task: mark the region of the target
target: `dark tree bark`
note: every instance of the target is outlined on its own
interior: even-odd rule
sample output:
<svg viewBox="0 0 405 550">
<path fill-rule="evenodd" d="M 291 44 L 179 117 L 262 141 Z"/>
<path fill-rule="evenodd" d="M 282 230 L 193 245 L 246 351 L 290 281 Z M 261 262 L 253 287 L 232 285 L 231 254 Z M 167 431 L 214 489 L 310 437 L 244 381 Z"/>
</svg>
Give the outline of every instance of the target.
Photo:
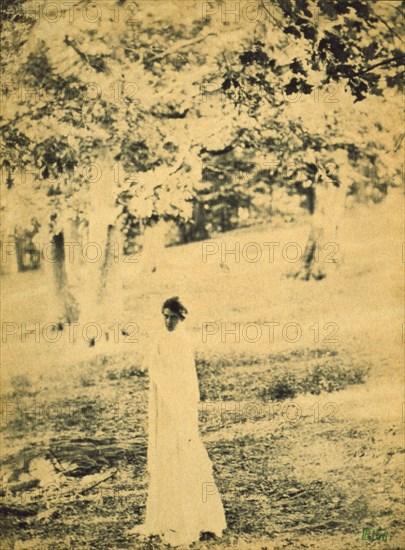
<svg viewBox="0 0 405 550">
<path fill-rule="evenodd" d="M 64 233 L 62 232 L 52 237 L 52 254 L 54 279 L 56 294 L 56 298 L 59 299 L 62 312 L 62 322 L 71 323 L 76 322 L 79 317 L 78 305 L 69 287 L 66 269 L 65 260 Z"/>
</svg>

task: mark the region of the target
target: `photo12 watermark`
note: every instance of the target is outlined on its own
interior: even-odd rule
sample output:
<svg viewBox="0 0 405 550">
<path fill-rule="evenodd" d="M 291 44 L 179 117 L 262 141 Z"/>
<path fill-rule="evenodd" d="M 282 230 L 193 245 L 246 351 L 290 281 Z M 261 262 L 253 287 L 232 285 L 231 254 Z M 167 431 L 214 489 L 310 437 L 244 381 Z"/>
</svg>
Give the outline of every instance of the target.
<svg viewBox="0 0 405 550">
<path fill-rule="evenodd" d="M 124 170 L 122 165 L 118 162 L 113 163 L 107 167 L 97 162 L 76 163 L 69 172 L 70 177 L 77 180 L 84 180 L 90 184 L 94 184 L 100 181 L 103 177 L 107 177 L 116 184 L 129 183 L 139 183 L 140 181 L 135 171 L 128 169 Z M 45 179 L 50 184 L 55 185 L 64 181 L 66 174 L 55 172 L 50 166 L 44 165 L 40 168 L 33 164 L 29 165 L 18 164 L 12 169 L 10 168 L 11 162 L 3 162 L 0 171 L 0 181 L 4 184 L 11 173 L 15 184 L 29 185 L 32 181 Z"/>
<path fill-rule="evenodd" d="M 233 23 L 238 23 L 245 24 L 249 23 L 254 24 L 268 22 L 280 29 L 285 21 L 285 15 L 278 2 L 271 0 L 240 0 L 238 1 L 226 0 L 221 2 L 207 1 L 202 2 L 201 9 L 201 17 L 203 22 L 210 20 L 217 19 L 225 25 Z M 312 6 L 308 5 L 306 12 L 308 24 L 317 25 L 324 19 L 327 19 L 327 15 L 321 12 L 318 5 L 314 3 Z"/>
<path fill-rule="evenodd" d="M 124 253 L 121 244 L 117 242 L 109 243 L 107 248 L 94 241 L 85 243 L 76 241 L 63 241 L 63 259 L 65 263 L 73 263 L 80 262 L 92 264 L 100 262 L 104 262 L 107 257 L 114 263 L 123 263 L 128 264 L 139 263 L 141 256 L 141 247 L 135 243 L 131 243 Z M 30 258 L 34 255 L 45 262 L 54 264 L 60 261 L 60 252 L 55 249 L 54 243 L 50 241 L 45 243 L 35 242 L 15 241 L 3 241 L 0 243 L 1 253 L 1 263 L 6 264 L 13 261 L 13 257 L 18 256 L 24 261 L 27 255 Z"/>
<path fill-rule="evenodd" d="M 336 344 L 340 342 L 338 337 L 339 327 L 338 323 L 331 321 L 324 323 L 317 321 L 309 325 L 302 325 L 296 321 L 284 322 L 275 321 L 255 322 L 219 322 L 207 321 L 202 323 L 201 334 L 201 339 L 202 343 L 239 343 L 243 342 L 252 343 L 264 342 L 272 344 L 276 342 L 296 343 L 300 341 L 303 337 L 308 338 L 315 343 Z"/>
<path fill-rule="evenodd" d="M 14 425 L 15 423 L 31 425 L 40 424 L 52 424 L 59 422 L 74 424 L 104 421 L 108 418 L 114 421 L 118 421 L 123 419 L 134 421 L 143 413 L 139 403 L 135 400 L 129 401 L 122 401 L 118 400 L 107 403 L 102 403 L 94 402 L 89 406 L 85 406 L 75 403 L 61 403 L 61 402 L 32 399 L 10 399 L 0 399 L 0 416 L 2 425 Z M 143 376 L 143 371 L 139 368 L 138 375 Z"/>
<path fill-rule="evenodd" d="M 84 83 L 79 87 L 72 84 L 61 89 L 56 89 L 51 92 L 44 86 L 33 86 L 18 82 L 2 79 L 0 86 L 0 102 L 5 103 L 11 100 L 17 100 L 19 104 L 23 103 L 37 103 L 45 101 L 54 101 L 57 99 L 64 101 L 69 101 L 80 100 L 82 106 L 81 111 L 76 109 L 75 114 L 79 113 L 79 117 L 83 122 L 86 117 L 95 116 L 93 117 L 101 116 L 104 112 L 105 107 L 100 103 L 98 108 L 103 110 L 98 112 L 95 103 L 105 101 L 114 104 L 122 104 L 129 100 L 132 104 L 140 104 L 139 86 L 135 81 L 115 80 L 106 83 L 102 88 L 99 82 L 88 82 Z M 91 106 L 94 110 L 88 110 Z"/>
<path fill-rule="evenodd" d="M 96 484 L 102 482 L 103 478 L 93 484 L 89 483 L 88 486 L 75 483 L 73 475 L 71 479 L 65 476 L 63 480 L 61 479 L 46 483 L 40 483 L 37 487 L 23 489 L 23 483 L 11 484 L 2 483 L 0 487 L 0 501 L 4 506 L 11 505 L 17 506 L 35 504 L 46 504 L 47 506 L 60 501 L 73 504 L 82 500 L 86 496 L 91 500 L 93 505 L 123 510 L 128 504 L 128 495 L 121 488 L 101 486 Z M 108 481 L 107 475 L 103 477 Z M 69 483 L 65 482 L 69 479 Z"/>
<path fill-rule="evenodd" d="M 234 263 L 256 263 L 260 262 L 267 263 L 283 262 L 290 263 L 296 263 L 303 260 L 307 253 L 308 245 L 293 241 L 289 242 L 274 241 L 260 242 L 253 241 L 248 243 L 221 241 L 203 241 L 201 244 L 201 258 L 203 263 L 213 262 L 225 264 Z M 315 241 L 311 246 L 312 261 L 315 263 L 329 263 L 334 264 L 339 263 L 339 258 L 340 244 L 336 242 L 331 242 L 321 243 Z"/>
<path fill-rule="evenodd" d="M 43 342 L 48 344 L 63 343 L 73 343 L 80 340 L 93 345 L 104 337 L 105 340 L 111 343 L 125 343 L 136 344 L 140 341 L 137 336 L 140 334 L 140 326 L 134 322 L 115 322 L 110 325 L 107 324 L 103 325 L 97 322 L 89 322 L 85 323 L 73 322 L 52 322 L 44 323 L 36 322 L 32 323 L 8 321 L 1 322 L 1 341 L 4 345 L 9 341 L 15 342 L 16 337 L 21 344 L 30 343 L 34 343 L 39 344 Z"/>
<path fill-rule="evenodd" d="M 311 92 L 305 93 L 299 91 L 295 92 L 290 91 L 288 87 L 284 82 L 276 80 L 266 81 L 266 88 L 257 84 L 252 86 L 256 96 L 267 101 L 271 98 L 272 100 L 277 102 L 282 101 L 286 103 L 297 103 L 301 102 L 310 103 L 314 106 L 318 104 L 334 104 L 339 103 L 340 89 L 338 84 L 334 83 L 322 83 L 316 82 L 309 84 Z M 222 103 L 228 102 L 231 89 L 230 80 L 220 81 L 216 81 L 205 79 L 200 85 L 200 89 L 199 96 L 202 103 L 209 103 L 211 98 L 216 98 L 220 97 Z"/>
<path fill-rule="evenodd" d="M 253 422 L 266 420 L 272 422 L 276 420 L 282 423 L 295 424 L 299 422 L 304 422 L 312 421 L 318 423 L 332 422 L 338 420 L 336 417 L 339 411 L 339 405 L 333 401 L 322 405 L 318 402 L 311 404 L 302 405 L 296 402 L 289 401 L 284 403 L 271 401 L 267 402 L 258 400 L 252 401 L 241 401 L 207 400 L 200 403 L 199 411 L 201 422 L 205 423 L 209 421 L 220 424 L 230 420 L 233 423 Z"/>
<path fill-rule="evenodd" d="M 316 179 L 314 174 L 322 174 L 322 181 L 328 183 L 332 183 L 339 179 L 339 166 L 335 161 L 313 162 L 305 163 L 304 161 L 300 162 L 293 160 L 259 159 L 252 159 L 248 164 L 248 169 L 243 170 L 234 162 L 234 169 L 231 170 L 232 176 L 232 181 L 236 184 L 247 184 L 251 179 L 253 174 L 259 173 L 273 179 L 277 176 L 282 178 L 283 182 L 300 183 L 305 187 L 307 183 L 313 181 L 308 178 Z M 311 177 L 309 174 L 309 165 L 311 168 Z M 209 170 L 210 164 L 206 164 Z M 203 171 L 205 167 L 203 163 Z"/>
<path fill-rule="evenodd" d="M 128 25 L 133 25 L 139 22 L 140 13 L 142 11 L 138 3 L 134 1 L 122 2 L 112 2 L 94 1 L 83 3 L 73 0 L 49 1 L 27 0 L 29 1 L 19 3 L 18 12 L 21 16 L 29 20 L 33 20 L 37 23 L 44 21 L 50 24 L 54 24 L 62 22 L 68 25 L 80 21 L 97 24 L 104 20 L 116 23 L 122 22 Z M 15 7 L 6 5 L 5 10 L 15 13 Z"/>
<path fill-rule="evenodd" d="M 248 460 L 244 457 L 244 461 L 245 469 L 252 471 L 257 477 L 258 482 L 271 478 L 276 465 L 282 464 L 284 471 L 293 474 L 294 468 L 293 460 L 289 455 L 285 455 L 272 459 L 258 459 L 256 458 Z M 221 479 L 216 483 L 212 481 L 202 482 L 202 490 L 201 494 L 203 503 L 210 503 L 211 497 L 232 491 L 236 483 L 236 479 Z M 307 484 L 307 489 L 312 492 L 321 492 L 322 496 L 328 499 L 336 498 L 341 492 L 337 484 L 333 482 L 329 481 L 328 482 Z M 266 490 L 262 488 L 257 491 L 266 495 Z M 297 494 L 303 492 L 297 489 Z M 290 498 L 286 494 L 284 498 Z"/>
</svg>

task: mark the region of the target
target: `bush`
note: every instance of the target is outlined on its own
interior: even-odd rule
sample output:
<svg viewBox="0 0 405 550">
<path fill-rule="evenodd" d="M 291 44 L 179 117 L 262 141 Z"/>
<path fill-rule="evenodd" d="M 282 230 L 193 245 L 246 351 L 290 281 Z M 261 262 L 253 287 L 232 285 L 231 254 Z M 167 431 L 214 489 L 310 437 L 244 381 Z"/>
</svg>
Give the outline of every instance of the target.
<svg viewBox="0 0 405 550">
<path fill-rule="evenodd" d="M 143 377 L 145 376 L 145 372 L 141 370 L 139 365 L 132 365 L 128 367 L 126 367 L 121 371 L 120 378 L 122 378 L 127 379 L 135 376 L 139 377 Z"/>
<path fill-rule="evenodd" d="M 280 400 L 293 398 L 298 394 L 309 393 L 317 395 L 323 392 L 331 392 L 341 390 L 349 385 L 364 383 L 369 369 L 361 364 L 355 364 L 345 355 L 339 355 L 336 350 L 322 349 L 307 349 L 303 348 L 289 353 L 263 354 L 239 353 L 235 351 L 228 353 L 222 353 L 209 350 L 197 354 L 196 365 L 200 388 L 201 401 L 212 400 L 229 401 L 259 398 L 266 400 Z"/>
<path fill-rule="evenodd" d="M 24 374 L 16 375 L 11 377 L 10 383 L 11 389 L 12 387 L 11 393 L 13 397 L 34 396 L 37 392 L 33 388 L 32 382 L 28 376 Z"/>
<path fill-rule="evenodd" d="M 318 364 L 305 374 L 301 381 L 301 386 L 304 393 L 308 392 L 314 394 L 319 394 L 323 391 L 330 392 L 341 390 L 345 388 L 349 385 L 357 384 L 365 382 L 365 378 L 369 370 L 359 365 L 349 367 L 333 364 Z"/>
<path fill-rule="evenodd" d="M 96 383 L 94 377 L 93 377 L 89 375 L 82 374 L 80 377 L 80 385 L 83 387 L 90 387 L 95 385 Z"/>
<path fill-rule="evenodd" d="M 290 371 L 287 371 L 279 375 L 277 375 L 272 379 L 271 384 L 268 388 L 263 389 L 260 393 L 260 397 L 264 399 L 279 400 L 290 398 L 294 398 L 297 394 L 299 385 L 295 373 Z"/>
<path fill-rule="evenodd" d="M 259 396 L 264 399 L 281 400 L 294 397 L 299 393 L 308 393 L 319 395 L 322 391 L 329 392 L 338 391 L 344 389 L 350 385 L 364 383 L 369 370 L 368 368 L 358 365 L 347 367 L 342 365 L 326 363 L 327 364 L 318 364 L 306 370 L 304 374 L 300 376 L 297 372 L 290 369 L 276 375 L 272 378 L 267 386 L 259 391 Z"/>
</svg>

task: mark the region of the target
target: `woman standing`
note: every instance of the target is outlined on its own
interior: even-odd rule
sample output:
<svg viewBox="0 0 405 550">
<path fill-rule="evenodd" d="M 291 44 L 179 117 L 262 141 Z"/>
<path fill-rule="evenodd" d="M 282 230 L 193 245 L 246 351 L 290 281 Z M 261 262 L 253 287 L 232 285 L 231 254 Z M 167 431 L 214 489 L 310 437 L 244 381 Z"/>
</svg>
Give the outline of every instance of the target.
<svg viewBox="0 0 405 550">
<path fill-rule="evenodd" d="M 206 532 L 221 536 L 226 524 L 222 503 L 213 478 L 211 463 L 198 431 L 198 414 L 199 392 L 193 352 L 182 325 L 187 311 L 176 296 L 165 301 L 162 307 L 165 329 L 161 336 L 151 348 L 146 361 L 150 379 L 149 408 L 148 470 L 150 475 L 145 524 L 134 530 L 145 535 L 159 534 L 164 541 L 174 546 L 187 545 L 199 540 L 201 533 Z"/>
</svg>

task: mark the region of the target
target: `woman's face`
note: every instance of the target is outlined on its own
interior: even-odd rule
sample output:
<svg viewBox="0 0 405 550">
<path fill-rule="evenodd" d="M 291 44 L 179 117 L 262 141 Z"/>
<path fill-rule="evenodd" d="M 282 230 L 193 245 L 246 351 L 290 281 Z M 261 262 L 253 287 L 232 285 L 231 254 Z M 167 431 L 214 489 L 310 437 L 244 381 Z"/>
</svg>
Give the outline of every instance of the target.
<svg viewBox="0 0 405 550">
<path fill-rule="evenodd" d="M 168 308 L 164 308 L 163 310 L 163 314 L 165 325 L 167 330 L 171 332 L 172 331 L 176 328 L 181 319 L 176 313 L 172 311 Z"/>
</svg>

